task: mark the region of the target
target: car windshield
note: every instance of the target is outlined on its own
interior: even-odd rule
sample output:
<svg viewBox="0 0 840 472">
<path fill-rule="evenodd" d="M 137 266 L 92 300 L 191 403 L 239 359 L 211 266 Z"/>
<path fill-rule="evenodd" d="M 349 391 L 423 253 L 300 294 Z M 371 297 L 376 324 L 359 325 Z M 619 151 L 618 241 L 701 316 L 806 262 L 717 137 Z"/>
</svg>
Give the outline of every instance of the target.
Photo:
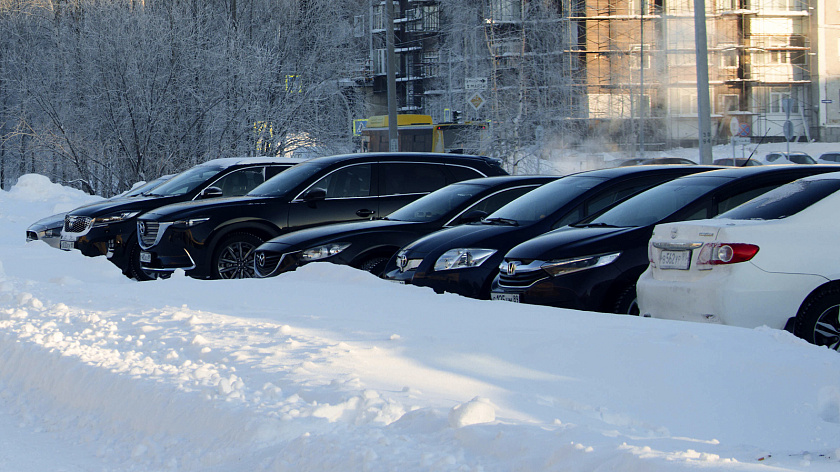
<svg viewBox="0 0 840 472">
<path fill-rule="evenodd" d="M 121 196 L 126 197 L 132 197 L 140 195 L 148 192 L 156 187 L 160 185 L 165 181 L 172 176 L 164 176 L 145 183 L 134 188 L 121 195 Z"/>
<path fill-rule="evenodd" d="M 149 191 L 146 195 L 157 196 L 177 196 L 187 194 L 226 168 L 220 165 L 199 165 L 183 172 L 173 177 L 169 180 Z"/>
<path fill-rule="evenodd" d="M 308 178 L 316 174 L 322 169 L 328 165 L 328 163 L 315 161 L 309 161 L 295 165 L 271 178 L 250 191 L 247 195 L 252 196 L 281 196 L 292 190 Z"/>
<path fill-rule="evenodd" d="M 746 220 L 762 220 L 781 219 L 796 214 L 818 201 L 835 192 L 840 190 L 840 179 L 818 179 L 816 180 L 800 180 L 779 187 L 749 201 L 729 211 L 717 216 L 719 218 Z"/>
<path fill-rule="evenodd" d="M 503 224 L 513 224 L 526 225 L 535 223 L 551 215 L 580 195 L 599 184 L 608 180 L 609 178 L 578 175 L 573 175 L 539 187 L 516 199 L 494 212 L 486 218 L 485 222 L 492 224 L 499 222 Z"/>
<path fill-rule="evenodd" d="M 573 226 L 641 227 L 657 223 L 693 202 L 705 194 L 727 182 L 732 180 L 732 177 L 697 176 L 680 178 L 649 189 L 623 202 L 588 221 Z"/>
<path fill-rule="evenodd" d="M 455 208 L 471 199 L 475 195 L 487 188 L 481 185 L 457 183 L 443 188 L 425 196 L 395 211 L 387 216 L 387 220 L 392 220 L 412 222 L 431 222 L 443 217 Z"/>
</svg>

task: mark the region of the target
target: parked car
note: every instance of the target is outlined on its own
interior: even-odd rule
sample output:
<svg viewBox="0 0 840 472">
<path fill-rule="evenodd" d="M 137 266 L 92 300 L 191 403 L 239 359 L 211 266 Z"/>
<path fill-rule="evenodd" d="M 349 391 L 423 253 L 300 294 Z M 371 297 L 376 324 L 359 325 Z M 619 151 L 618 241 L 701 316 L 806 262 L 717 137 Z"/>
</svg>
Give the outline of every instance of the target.
<svg viewBox="0 0 840 472">
<path fill-rule="evenodd" d="M 481 222 L 441 230 L 423 237 L 401 249 L 388 265 L 383 277 L 393 281 L 431 287 L 437 292 L 449 292 L 475 298 L 488 299 L 492 280 L 505 253 L 516 244 L 553 229 L 575 222 L 604 209 L 629 196 L 677 177 L 712 169 L 705 166 L 635 166 L 588 171 L 564 177 L 530 192 L 495 211 Z"/>
<path fill-rule="evenodd" d="M 313 261 L 321 261 L 352 266 L 379 275 L 387 262 L 400 248 L 424 235 L 440 229 L 480 220 L 510 201 L 546 183 L 556 180 L 557 176 L 499 176 L 468 180 L 449 185 L 414 201 L 381 219 L 333 224 L 296 231 L 271 239 L 257 248 L 255 256 L 255 272 L 258 277 L 274 276 Z"/>
<path fill-rule="evenodd" d="M 61 232 L 67 212 L 64 212 L 49 216 L 37 221 L 28 227 L 26 231 L 26 241 L 41 240 L 55 248 L 59 248 L 61 236 Z M 136 186 L 128 191 L 113 197 L 107 200 L 113 200 L 119 198 L 128 198 L 137 196 L 156 187 L 173 175 L 169 174 Z"/>
<path fill-rule="evenodd" d="M 137 221 L 140 238 L 142 265 L 146 270 L 166 272 L 182 269 L 194 278 L 254 278 L 254 250 L 267 240 L 295 230 L 337 222 L 365 220 L 388 214 L 426 194 L 452 183 L 473 178 L 506 174 L 497 159 L 473 156 L 437 153 L 361 153 L 317 158 L 305 162 L 257 187 L 246 196 L 165 206 L 140 216 Z"/>
<path fill-rule="evenodd" d="M 740 167 L 751 166 L 755 166 L 762 165 L 760 161 L 750 158 L 721 158 L 713 160 L 713 165 L 731 166 Z"/>
<path fill-rule="evenodd" d="M 840 350 L 840 254 L 835 241 L 840 225 L 836 217 L 836 209 L 840 203 L 840 173 L 830 173 L 801 179 L 771 191 L 714 219 L 657 225 L 649 245 L 650 265 L 638 281 L 639 309 L 644 316 L 755 328 L 761 326 L 788 330 L 812 343 Z"/>
<path fill-rule="evenodd" d="M 830 152 L 821 154 L 817 160 L 818 163 L 825 164 L 840 164 L 840 152 Z"/>
<path fill-rule="evenodd" d="M 661 157 L 657 158 L 635 158 L 626 160 L 621 163 L 620 166 L 645 165 L 695 165 L 697 163 L 689 159 L 673 157 Z"/>
<path fill-rule="evenodd" d="M 809 154 L 802 152 L 770 152 L 763 159 L 763 164 L 815 164 L 817 163 Z"/>
<path fill-rule="evenodd" d="M 66 215 L 61 235 L 60 248 L 66 250 L 76 249 L 91 257 L 104 255 L 128 276 L 140 280 L 149 280 L 154 274 L 141 270 L 139 258 L 140 251 L 136 241 L 136 217 L 147 211 L 167 204 L 225 196 L 243 195 L 270 177 L 304 160 L 298 159 L 263 157 L 215 159 L 186 170 L 154 188 L 132 198 L 121 198 L 85 206 L 71 211 Z"/>
<path fill-rule="evenodd" d="M 832 171 L 831 166 L 790 166 L 764 166 L 724 169 L 679 178 L 638 194 L 607 211 L 579 223 L 536 237 L 513 248 L 506 255 L 492 289 L 494 299 L 591 311 L 638 314 L 636 299 L 636 282 L 648 265 L 647 246 L 656 224 L 711 218 L 779 186 L 805 176 Z"/>
</svg>

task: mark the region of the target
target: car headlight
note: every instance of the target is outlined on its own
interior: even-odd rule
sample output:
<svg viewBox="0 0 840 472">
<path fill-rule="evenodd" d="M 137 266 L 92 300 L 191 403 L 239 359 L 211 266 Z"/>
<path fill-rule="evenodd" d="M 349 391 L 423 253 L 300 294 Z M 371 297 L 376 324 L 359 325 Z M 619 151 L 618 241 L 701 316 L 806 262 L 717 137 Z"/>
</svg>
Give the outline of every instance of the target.
<svg viewBox="0 0 840 472">
<path fill-rule="evenodd" d="M 207 217 L 205 218 L 196 218 L 177 220 L 172 222 L 171 224 L 176 227 L 182 228 L 189 228 L 198 225 L 207 221 L 211 218 Z"/>
<path fill-rule="evenodd" d="M 348 248 L 352 244 L 348 243 L 332 243 L 315 247 L 304 250 L 301 254 L 301 260 L 307 262 L 315 261 L 327 258 L 337 254 Z"/>
<path fill-rule="evenodd" d="M 557 260 L 548 261 L 541 265 L 541 268 L 553 276 L 558 276 L 567 274 L 578 271 L 604 266 L 614 262 L 620 256 L 621 252 L 610 253 L 577 257 Z"/>
<path fill-rule="evenodd" d="M 438 271 L 477 267 L 498 251 L 493 249 L 473 248 L 458 248 L 447 251 L 436 260 L 433 270 Z"/>
<path fill-rule="evenodd" d="M 115 214 L 101 217 L 97 217 L 93 219 L 93 227 L 104 226 L 109 224 L 116 223 L 130 219 L 138 215 L 141 211 L 128 211 Z"/>
</svg>

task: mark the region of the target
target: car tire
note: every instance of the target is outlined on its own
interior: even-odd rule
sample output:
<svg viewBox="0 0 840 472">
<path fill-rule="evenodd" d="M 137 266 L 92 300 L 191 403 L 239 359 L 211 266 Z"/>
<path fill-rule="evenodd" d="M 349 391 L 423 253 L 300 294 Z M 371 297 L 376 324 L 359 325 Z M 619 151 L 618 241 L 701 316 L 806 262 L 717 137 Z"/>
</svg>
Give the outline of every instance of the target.
<svg viewBox="0 0 840 472">
<path fill-rule="evenodd" d="M 138 281 L 145 281 L 154 280 L 158 277 L 155 272 L 144 270 L 140 262 L 140 255 L 141 249 L 138 244 L 135 243 L 130 252 L 128 262 L 128 276 Z"/>
<path fill-rule="evenodd" d="M 821 346 L 826 346 L 835 350 L 840 350 L 840 287 L 834 286 L 821 289 L 807 299 L 798 312 L 796 318 L 796 326 L 794 334 L 810 343 Z"/>
<path fill-rule="evenodd" d="M 637 299 L 636 286 L 634 283 L 623 288 L 613 304 L 613 313 L 639 316 L 640 312 L 638 306 Z"/>
<path fill-rule="evenodd" d="M 359 265 L 359 269 L 369 272 L 377 276 L 381 276 L 389 259 L 385 257 L 373 257 L 364 261 Z"/>
<path fill-rule="evenodd" d="M 265 240 L 251 233 L 237 232 L 229 235 L 221 241 L 214 252 L 211 269 L 213 279 L 231 279 L 252 278 L 256 277 L 254 270 L 254 250 L 263 243 Z"/>
</svg>

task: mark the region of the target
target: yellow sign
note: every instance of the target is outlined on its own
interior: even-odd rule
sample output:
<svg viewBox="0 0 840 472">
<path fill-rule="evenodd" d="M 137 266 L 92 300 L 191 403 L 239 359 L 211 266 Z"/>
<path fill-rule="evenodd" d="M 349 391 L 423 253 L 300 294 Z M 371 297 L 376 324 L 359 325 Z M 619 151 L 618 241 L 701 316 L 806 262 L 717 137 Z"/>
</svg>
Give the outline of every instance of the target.
<svg viewBox="0 0 840 472">
<path fill-rule="evenodd" d="M 468 103 L 472 106 L 475 111 L 479 110 L 484 104 L 485 100 L 482 95 L 478 92 L 476 92 L 468 99 Z"/>
</svg>

